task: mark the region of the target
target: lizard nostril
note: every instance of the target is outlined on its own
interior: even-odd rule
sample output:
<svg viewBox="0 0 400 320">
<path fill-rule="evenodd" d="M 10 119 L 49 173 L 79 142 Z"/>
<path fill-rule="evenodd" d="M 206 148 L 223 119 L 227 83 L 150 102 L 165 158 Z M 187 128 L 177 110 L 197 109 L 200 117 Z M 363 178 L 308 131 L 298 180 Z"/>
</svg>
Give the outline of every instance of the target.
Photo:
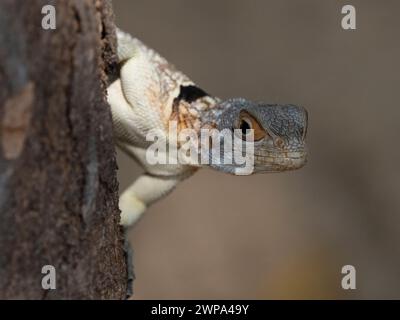
<svg viewBox="0 0 400 320">
<path fill-rule="evenodd" d="M 274 142 L 276 144 L 274 145 L 281 149 L 285 148 L 284 147 L 284 143 L 283 139 L 278 137 L 279 138 L 276 138 Z"/>
</svg>

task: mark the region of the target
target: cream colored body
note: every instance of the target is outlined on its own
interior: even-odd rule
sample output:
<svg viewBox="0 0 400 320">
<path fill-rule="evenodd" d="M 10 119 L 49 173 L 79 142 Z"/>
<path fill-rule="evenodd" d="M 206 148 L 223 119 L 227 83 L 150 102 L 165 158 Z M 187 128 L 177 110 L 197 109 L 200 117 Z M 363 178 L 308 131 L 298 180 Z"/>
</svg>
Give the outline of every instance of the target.
<svg viewBox="0 0 400 320">
<path fill-rule="evenodd" d="M 188 78 L 168 64 L 166 60 L 150 49 L 144 46 L 141 42 L 118 30 L 118 56 L 121 64 L 120 77 L 108 87 L 108 101 L 111 107 L 116 142 L 119 147 L 143 166 L 145 173 L 141 176 L 129 187 L 123 193 L 120 198 L 121 224 L 127 226 L 134 224 L 145 210 L 147 206 L 171 191 L 179 181 L 190 175 L 195 170 L 185 165 L 150 165 L 146 159 L 146 149 L 152 142 L 146 140 L 146 135 L 152 130 L 160 130 L 167 135 L 168 122 L 171 116 L 173 100 L 179 95 L 180 85 L 186 85 L 193 84 Z"/>
</svg>

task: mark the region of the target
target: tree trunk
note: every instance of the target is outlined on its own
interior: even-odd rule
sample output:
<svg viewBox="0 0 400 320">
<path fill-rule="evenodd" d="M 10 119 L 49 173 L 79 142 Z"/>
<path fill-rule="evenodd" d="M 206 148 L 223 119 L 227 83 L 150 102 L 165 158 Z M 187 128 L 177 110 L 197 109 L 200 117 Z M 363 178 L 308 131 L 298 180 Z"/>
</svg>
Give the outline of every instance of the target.
<svg viewBox="0 0 400 320">
<path fill-rule="evenodd" d="M 115 71 L 115 30 L 110 2 L 106 0 L 0 0 L 0 298 L 55 299 L 63 298 L 82 299 L 125 298 L 127 286 L 127 271 L 123 246 L 123 236 L 119 226 L 118 187 L 110 110 L 105 98 L 108 74 Z M 49 4 L 56 8 L 56 30 L 43 30 L 42 25 L 42 7 Z M 42 289 L 42 268 L 46 265 L 54 266 L 56 273 L 56 290 L 46 290 Z"/>
</svg>

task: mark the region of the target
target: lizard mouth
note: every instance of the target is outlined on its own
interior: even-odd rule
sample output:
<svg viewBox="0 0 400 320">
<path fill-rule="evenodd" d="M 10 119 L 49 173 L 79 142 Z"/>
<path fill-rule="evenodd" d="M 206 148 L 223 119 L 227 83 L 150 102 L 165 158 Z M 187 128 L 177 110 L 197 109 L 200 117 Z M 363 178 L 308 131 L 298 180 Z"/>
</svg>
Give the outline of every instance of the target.
<svg viewBox="0 0 400 320">
<path fill-rule="evenodd" d="M 304 149 L 299 151 L 285 152 L 276 153 L 270 152 L 262 152 L 262 154 L 256 152 L 254 156 L 254 172 L 256 173 L 279 172 L 299 169 L 305 165 L 307 161 L 307 153 Z"/>
<path fill-rule="evenodd" d="M 227 173 L 238 175 L 246 175 L 258 173 L 270 173 L 287 171 L 299 169 L 305 165 L 307 161 L 307 155 L 306 150 L 286 152 L 276 152 L 263 150 L 259 150 L 243 164 L 229 164 L 211 163 L 211 167 Z"/>
</svg>

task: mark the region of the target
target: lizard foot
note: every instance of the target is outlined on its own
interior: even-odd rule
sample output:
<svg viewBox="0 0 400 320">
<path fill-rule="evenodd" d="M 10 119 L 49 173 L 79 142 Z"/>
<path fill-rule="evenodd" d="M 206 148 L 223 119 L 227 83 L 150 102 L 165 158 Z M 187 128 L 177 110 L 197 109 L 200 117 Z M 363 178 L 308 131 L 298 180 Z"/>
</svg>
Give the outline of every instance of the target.
<svg viewBox="0 0 400 320">
<path fill-rule="evenodd" d="M 146 204 L 144 203 L 133 194 L 130 192 L 124 192 L 121 196 L 119 200 L 119 207 L 121 211 L 121 217 L 120 224 L 125 227 L 128 227 L 134 224 L 143 213 L 146 209 Z"/>
</svg>

